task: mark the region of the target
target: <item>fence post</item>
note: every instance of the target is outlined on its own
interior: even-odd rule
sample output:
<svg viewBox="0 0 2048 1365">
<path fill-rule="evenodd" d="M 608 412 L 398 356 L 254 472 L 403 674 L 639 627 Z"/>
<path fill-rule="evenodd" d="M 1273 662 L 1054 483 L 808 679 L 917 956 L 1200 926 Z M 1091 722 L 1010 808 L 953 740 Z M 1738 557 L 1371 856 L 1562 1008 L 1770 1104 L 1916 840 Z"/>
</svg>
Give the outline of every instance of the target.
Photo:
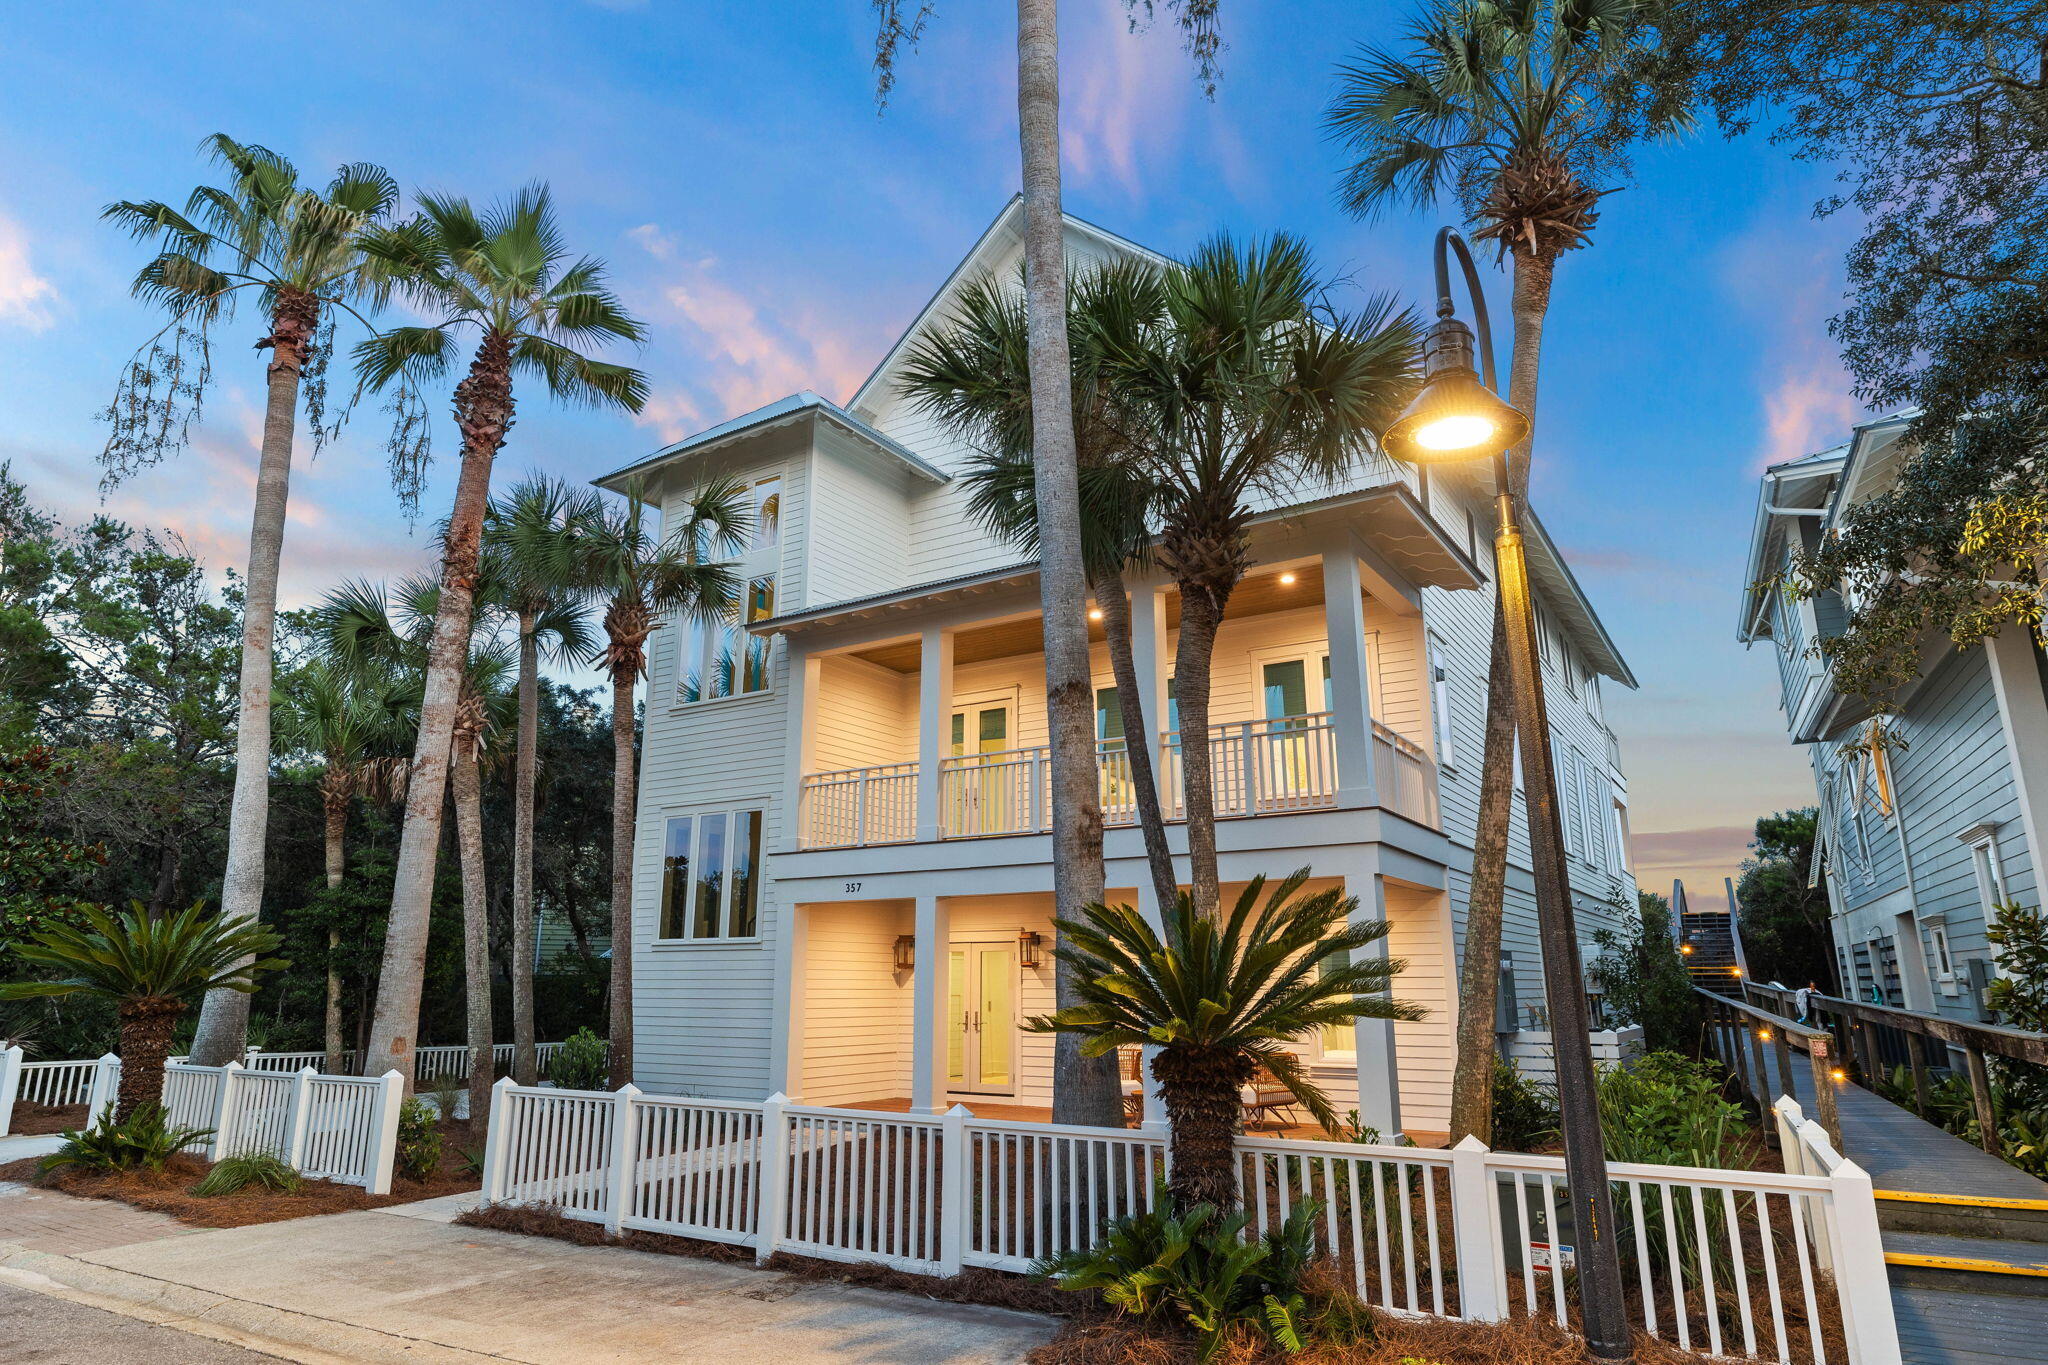
<svg viewBox="0 0 2048 1365">
<path fill-rule="evenodd" d="M 405 1077 L 394 1068 L 377 1079 L 378 1088 L 373 1110 L 372 1129 L 368 1145 L 369 1161 L 364 1179 L 366 1192 L 373 1195 L 390 1194 L 394 1176 L 398 1128 L 401 1108 L 405 1098 Z"/>
<path fill-rule="evenodd" d="M 301 1169 L 312 1101 L 312 1083 L 319 1073 L 310 1065 L 296 1073 L 291 1098 L 284 1161 L 295 1170 Z"/>
<path fill-rule="evenodd" d="M 762 1107 L 762 1142 L 758 1176 L 760 1184 L 755 1245 L 757 1263 L 768 1261 L 778 1245 L 787 1216 L 789 1148 L 786 1113 L 789 1102 L 785 1094 L 778 1090 L 764 1101 Z"/>
<path fill-rule="evenodd" d="M 107 1052 L 97 1059 L 88 1089 L 86 1126 L 90 1127 L 96 1122 L 104 1110 L 116 1101 L 121 1061 L 113 1052 Z"/>
<path fill-rule="evenodd" d="M 262 1048 L 252 1046 L 245 1049 L 243 1065 L 246 1070 L 259 1070 L 259 1059 L 262 1053 Z"/>
<path fill-rule="evenodd" d="M 238 1081 L 244 1068 L 238 1062 L 230 1061 L 221 1067 L 214 1113 L 214 1133 L 209 1151 L 209 1160 L 217 1161 L 232 1153 L 228 1147 L 230 1129 L 238 1114 L 240 1098 Z"/>
<path fill-rule="evenodd" d="M 482 1203 L 489 1204 L 503 1201 L 508 1183 L 513 1101 L 511 1093 L 517 1081 L 509 1075 L 494 1083 L 491 1094 L 482 1185 L 480 1193 Z"/>
<path fill-rule="evenodd" d="M 1486 1164 L 1491 1149 L 1470 1134 L 1450 1150 L 1450 1185 L 1454 1242 L 1461 1317 L 1474 1321 L 1498 1321 L 1506 1316 L 1498 1290 L 1505 1271 L 1495 1218 L 1494 1179 Z"/>
<path fill-rule="evenodd" d="M 634 1185 L 632 1168 L 637 1147 L 634 1130 L 635 1116 L 634 1102 L 642 1092 L 630 1082 L 614 1093 L 609 1161 L 606 1173 L 606 1228 L 614 1237 L 623 1231 L 623 1222 Z"/>
<path fill-rule="evenodd" d="M 1809 1063 L 1816 1096 L 1816 1108 L 1819 1121 L 1837 1152 L 1841 1151 L 1843 1143 L 1830 1057 L 1831 1037 L 1818 1034 L 1808 1040 Z"/>
<path fill-rule="evenodd" d="M 1894 1315 L 1871 1179 L 1860 1167 L 1845 1158 L 1829 1178 L 1837 1233 L 1835 1250 L 1839 1258 L 1834 1274 L 1851 1360 L 1857 1365 L 1901 1365 L 1901 1350 Z"/>
<path fill-rule="evenodd" d="M 962 1268 L 964 1233 L 971 1214 L 968 1193 L 969 1144 L 965 1124 L 973 1113 L 963 1105 L 957 1103 L 941 1117 L 941 1175 L 939 1187 L 939 1275 L 956 1276 Z"/>
<path fill-rule="evenodd" d="M 10 1133 L 12 1110 L 17 1100 L 22 1076 L 23 1052 L 19 1046 L 11 1044 L 0 1049 L 0 1138 Z"/>
</svg>

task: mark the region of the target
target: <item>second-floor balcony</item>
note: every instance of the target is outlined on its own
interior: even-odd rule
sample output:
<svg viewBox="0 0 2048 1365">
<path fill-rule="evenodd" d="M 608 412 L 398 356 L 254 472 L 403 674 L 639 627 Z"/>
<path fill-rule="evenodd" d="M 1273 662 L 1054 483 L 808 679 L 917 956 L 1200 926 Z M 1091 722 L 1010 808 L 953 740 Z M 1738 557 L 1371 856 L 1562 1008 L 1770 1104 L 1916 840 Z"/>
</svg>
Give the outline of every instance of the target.
<svg viewBox="0 0 2048 1365">
<path fill-rule="evenodd" d="M 1336 740 L 1330 712 L 1212 725 L 1209 738 L 1214 806 L 1219 818 L 1237 818 L 1333 807 L 1338 799 Z M 942 758 L 937 786 L 936 837 L 954 839 L 1043 832 L 1050 829 L 1050 748 L 1042 745 Z M 912 842 L 918 833 L 919 763 L 911 761 L 805 775 L 799 797 L 800 843 L 806 849 Z M 1373 721 L 1373 750 L 1383 806 L 1423 825 L 1438 825 L 1436 765 L 1426 749 L 1380 722 Z M 1106 825 L 1136 824 L 1139 802 L 1128 745 L 1119 740 L 1098 743 L 1099 796 Z M 1181 737 L 1176 731 L 1159 736 L 1161 809 L 1169 821 L 1186 817 Z"/>
</svg>

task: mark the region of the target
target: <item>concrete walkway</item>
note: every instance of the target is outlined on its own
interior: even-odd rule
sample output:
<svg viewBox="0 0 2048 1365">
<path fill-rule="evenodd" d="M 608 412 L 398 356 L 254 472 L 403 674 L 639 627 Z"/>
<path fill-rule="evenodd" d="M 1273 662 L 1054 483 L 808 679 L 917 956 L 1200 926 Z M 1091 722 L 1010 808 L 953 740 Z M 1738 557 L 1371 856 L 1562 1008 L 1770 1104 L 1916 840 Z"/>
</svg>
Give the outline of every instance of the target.
<svg viewBox="0 0 2048 1365">
<path fill-rule="evenodd" d="M 50 1293 L 301 1361 L 442 1362 L 738 1362 L 959 1365 L 1017 1361 L 1056 1330 L 1051 1319 L 809 1280 L 735 1265 L 453 1226 L 454 1201 L 302 1219 L 238 1229 L 199 1231 L 60 1255 L 20 1247 L 0 1199 L 0 1282 Z"/>
</svg>

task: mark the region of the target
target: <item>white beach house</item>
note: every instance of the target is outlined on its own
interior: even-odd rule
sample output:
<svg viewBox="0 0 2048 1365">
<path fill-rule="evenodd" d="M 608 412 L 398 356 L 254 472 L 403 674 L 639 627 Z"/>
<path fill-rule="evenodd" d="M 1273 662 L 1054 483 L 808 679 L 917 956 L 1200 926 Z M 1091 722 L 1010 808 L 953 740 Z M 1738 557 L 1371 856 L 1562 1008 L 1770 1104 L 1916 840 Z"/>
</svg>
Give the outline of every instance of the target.
<svg viewBox="0 0 2048 1365">
<path fill-rule="evenodd" d="M 972 453 L 904 402 L 892 382 L 905 342 L 945 319 L 961 281 L 1016 272 L 1023 216 L 1012 201 L 845 406 L 802 391 L 682 440 L 597 481 L 617 490 L 636 477 L 664 508 L 715 475 L 745 481 L 762 516 L 746 559 L 742 618 L 706 629 L 672 622 L 655 637 L 648 684 L 634 891 L 637 1083 L 667 1093 L 756 1099 L 778 1090 L 809 1104 L 1042 1111 L 1049 1105 L 1051 1039 L 1020 1033 L 1020 1017 L 1051 1007 L 1051 884 L 1039 595 L 1034 566 L 971 520 L 956 473 Z M 1491 505 L 1484 487 L 1406 468 L 1364 450 L 1347 479 L 1264 511 L 1252 529 L 1253 574 L 1234 595 L 1215 650 L 1213 750 L 1218 771 L 1221 865 L 1226 884 L 1306 866 L 1393 923 L 1389 951 L 1408 962 L 1396 992 L 1430 1009 L 1421 1023 L 1366 1022 L 1302 1042 L 1320 1080 L 1369 1125 L 1423 1137 L 1445 1130 L 1457 1003 L 1456 971 L 1475 817 L 1491 614 Z M 1584 936 L 1633 903 L 1625 783 L 1600 698 L 1603 678 L 1633 687 L 1632 677 L 1562 558 L 1532 516 L 1532 556 L 1576 902 Z M 1155 735 L 1122 735 L 1105 652 L 1095 651 L 1110 896 L 1142 904 L 1149 895 L 1124 746 L 1152 745 L 1169 818 L 1179 801 L 1170 673 L 1178 608 L 1170 582 L 1152 577 L 1134 585 L 1135 652 Z M 1541 992 L 1526 845 L 1517 813 L 1506 930 L 1514 980 L 1503 1028 L 1532 1027 Z M 1145 249 L 1071 218 L 1067 249 L 1077 266 Z"/>
</svg>

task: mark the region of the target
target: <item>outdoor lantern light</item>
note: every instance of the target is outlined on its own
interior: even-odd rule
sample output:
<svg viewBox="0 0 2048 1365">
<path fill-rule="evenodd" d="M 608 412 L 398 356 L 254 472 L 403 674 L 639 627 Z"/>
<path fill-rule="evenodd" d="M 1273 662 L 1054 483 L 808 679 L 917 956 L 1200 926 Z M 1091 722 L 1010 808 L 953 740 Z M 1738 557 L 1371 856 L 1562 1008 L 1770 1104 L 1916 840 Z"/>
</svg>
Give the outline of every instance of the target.
<svg viewBox="0 0 2048 1365">
<path fill-rule="evenodd" d="M 1473 363 L 1473 334 L 1461 321 L 1446 315 L 1433 324 L 1423 342 L 1422 357 L 1424 380 L 1421 390 L 1383 436 L 1382 446 L 1390 456 L 1415 464 L 1460 462 L 1497 456 L 1525 439 L 1531 427 L 1527 416 L 1500 398 L 1481 379 Z"/>
<path fill-rule="evenodd" d="M 1760 1041 L 1770 1041 L 1771 1037 L 1771 1031 L 1766 1027 L 1758 1030 L 1758 1037 Z"/>
<path fill-rule="evenodd" d="M 911 934 L 901 934 L 894 941 L 894 970 L 906 972 L 914 969 L 915 936 Z"/>
<path fill-rule="evenodd" d="M 1042 935 L 1037 931 L 1021 927 L 1018 934 L 1019 960 L 1021 967 L 1028 969 L 1036 969 L 1042 965 L 1041 956 Z"/>
</svg>

